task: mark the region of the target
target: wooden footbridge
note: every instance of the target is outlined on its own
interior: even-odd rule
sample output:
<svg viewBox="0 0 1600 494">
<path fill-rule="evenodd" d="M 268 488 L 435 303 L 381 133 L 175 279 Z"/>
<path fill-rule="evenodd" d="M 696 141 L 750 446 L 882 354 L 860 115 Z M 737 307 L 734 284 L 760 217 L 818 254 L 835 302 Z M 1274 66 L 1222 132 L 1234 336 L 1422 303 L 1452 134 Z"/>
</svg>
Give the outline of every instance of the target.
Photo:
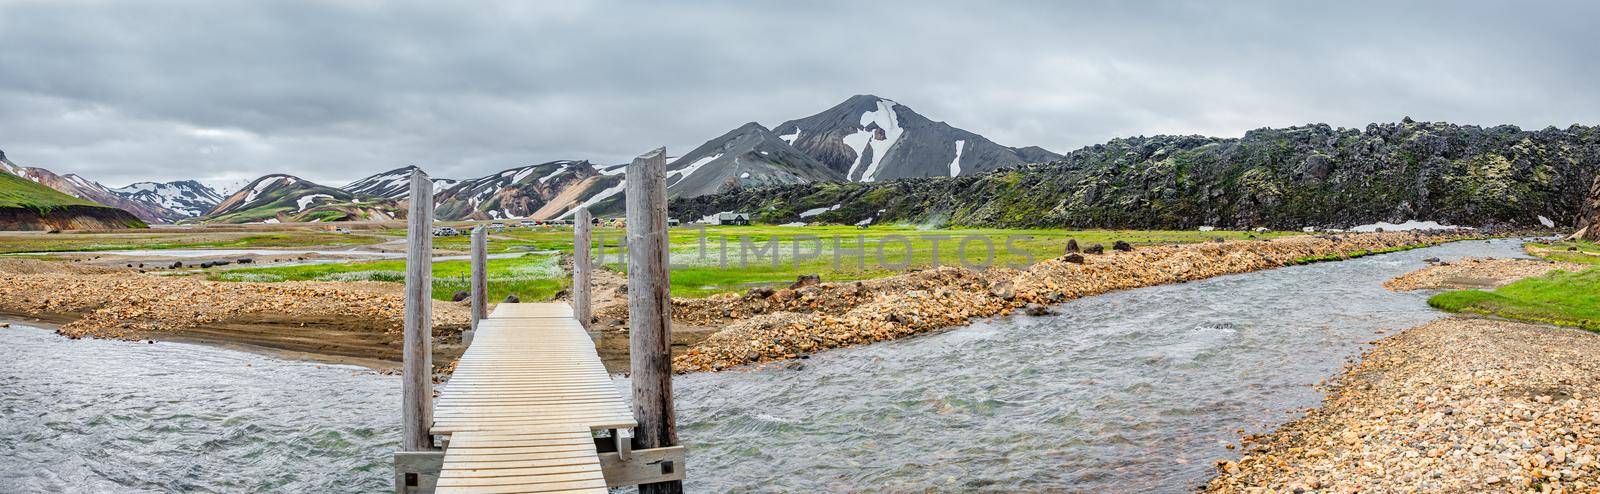
<svg viewBox="0 0 1600 494">
<path fill-rule="evenodd" d="M 599 359 L 589 325 L 590 216 L 586 210 L 578 210 L 575 228 L 573 307 L 565 303 L 504 303 L 487 313 L 486 240 L 481 226 L 472 235 L 472 329 L 462 337 L 468 346 L 434 405 L 431 356 L 431 282 L 432 182 L 418 172 L 412 175 L 408 260 L 402 449 L 395 454 L 397 493 L 509 494 L 514 493 L 607 493 L 607 488 L 639 484 L 641 493 L 678 493 L 684 476 L 684 449 L 677 441 L 670 394 L 670 342 L 666 274 L 664 149 L 637 158 L 627 169 L 630 252 L 629 268 L 630 346 L 634 403 L 631 408 Z"/>
</svg>

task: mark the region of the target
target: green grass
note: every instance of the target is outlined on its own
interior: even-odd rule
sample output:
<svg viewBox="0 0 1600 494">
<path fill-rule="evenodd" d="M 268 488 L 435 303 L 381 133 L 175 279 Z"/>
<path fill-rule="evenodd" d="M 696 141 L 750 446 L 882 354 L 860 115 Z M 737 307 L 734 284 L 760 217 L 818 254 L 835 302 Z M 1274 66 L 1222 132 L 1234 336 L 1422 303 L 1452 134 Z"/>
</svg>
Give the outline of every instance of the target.
<svg viewBox="0 0 1600 494">
<path fill-rule="evenodd" d="M 675 228 L 668 234 L 675 266 L 670 279 L 674 296 L 694 297 L 726 292 L 741 292 L 755 286 L 772 286 L 794 281 L 798 275 L 818 274 L 826 281 L 845 281 L 875 278 L 935 265 L 934 249 L 938 248 L 938 265 L 962 265 L 958 255 L 961 241 L 966 238 L 987 238 L 994 249 L 993 265 L 1023 266 L 1063 254 L 1068 240 L 1076 240 L 1082 248 L 1099 242 L 1109 250 L 1113 241 L 1124 240 L 1136 246 L 1199 242 L 1222 238 L 1233 240 L 1293 235 L 1299 232 L 1260 233 L 1219 231 L 1070 230 L 1060 229 L 959 229 L 923 230 L 915 227 L 883 225 L 863 230 L 852 226 L 815 226 L 795 227 L 759 226 L 705 227 L 706 249 L 701 251 L 699 229 L 691 227 Z M 626 271 L 619 243 L 624 234 L 618 229 L 597 229 L 596 242 L 607 241 L 606 263 L 619 271 Z M 570 231 L 562 232 L 563 237 L 529 236 L 529 241 L 545 242 L 542 247 L 553 250 L 570 250 Z M 980 239 L 968 241 L 968 263 L 983 264 L 988 250 Z M 773 266 L 772 257 L 755 251 L 771 248 L 771 239 L 777 238 L 778 264 Z M 839 241 L 840 262 L 834 266 L 834 238 Z M 726 239 L 727 265 L 722 264 L 722 239 Z M 851 251 L 865 243 L 864 256 Z M 1008 249 L 1006 238 L 1016 236 Z M 882 261 L 877 248 L 883 246 Z M 795 256 L 796 243 L 801 255 Z"/>
<path fill-rule="evenodd" d="M 381 242 L 386 238 L 371 235 L 302 231 L 272 232 L 265 233 L 209 232 L 175 230 L 164 232 L 113 233 L 70 233 L 46 236 L 36 235 L 0 235 L 0 253 L 11 253 L 125 250 L 146 249 L 153 250 L 199 248 L 299 248 L 365 245 Z"/>
<path fill-rule="evenodd" d="M 1540 257 L 1551 260 L 1591 264 L 1600 264 L 1600 244 L 1582 240 L 1564 240 L 1550 243 L 1529 243 L 1529 252 Z M 1550 249 L 1547 251 L 1541 251 L 1536 248 Z"/>
<path fill-rule="evenodd" d="M 1554 271 L 1543 276 L 1523 279 L 1492 291 L 1468 290 L 1447 292 L 1432 297 L 1428 302 L 1431 306 L 1450 312 L 1466 312 L 1587 329 L 1600 332 L 1600 268 L 1590 268 L 1580 272 Z"/>
<path fill-rule="evenodd" d="M 53 208 L 65 206 L 104 206 L 94 202 L 74 197 L 26 179 L 8 173 L 0 172 L 0 207 L 19 207 L 33 209 L 37 211 L 47 211 Z"/>
<path fill-rule="evenodd" d="M 317 264 L 238 269 L 209 274 L 210 279 L 224 281 L 277 282 L 284 281 L 373 281 L 403 283 L 405 278 L 405 263 L 402 259 L 362 262 Z M 559 267 L 559 256 L 530 254 L 514 258 L 488 260 L 488 278 L 489 300 L 496 301 L 503 300 L 507 295 L 514 294 L 524 301 L 547 300 L 569 285 L 569 275 Z M 437 261 L 433 266 L 433 299 L 450 300 L 456 290 L 469 290 L 470 264 L 465 260 Z"/>
</svg>

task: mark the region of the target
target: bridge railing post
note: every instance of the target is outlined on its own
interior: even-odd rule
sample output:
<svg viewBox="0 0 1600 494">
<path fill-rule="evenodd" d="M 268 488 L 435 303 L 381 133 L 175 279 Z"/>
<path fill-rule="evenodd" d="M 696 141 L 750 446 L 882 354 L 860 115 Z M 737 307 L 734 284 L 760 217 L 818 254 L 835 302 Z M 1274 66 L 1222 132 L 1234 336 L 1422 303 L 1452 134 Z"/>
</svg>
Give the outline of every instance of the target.
<svg viewBox="0 0 1600 494">
<path fill-rule="evenodd" d="M 634 413 L 638 426 L 634 440 L 635 451 L 678 445 L 672 396 L 671 341 L 665 168 L 665 148 L 659 148 L 635 159 L 626 169 L 626 214 L 631 375 Z M 679 494 L 683 493 L 681 480 L 638 485 L 641 494 Z"/>
<path fill-rule="evenodd" d="M 442 453 L 434 446 L 431 433 L 432 416 L 431 311 L 432 228 L 434 208 L 432 181 L 419 171 L 413 171 L 411 177 L 408 215 L 406 276 L 403 337 L 402 420 L 401 449 L 395 455 L 395 492 L 400 493 L 432 492 L 442 460 Z"/>
<path fill-rule="evenodd" d="M 592 316 L 591 299 L 591 262 L 589 246 L 591 242 L 592 214 L 586 209 L 579 209 L 575 215 L 574 237 L 572 295 L 574 315 L 585 329 L 590 329 Z"/>
<path fill-rule="evenodd" d="M 469 345 L 481 320 L 487 318 L 487 258 L 486 233 L 484 225 L 479 225 L 472 230 L 470 251 L 471 251 L 470 296 L 471 311 L 470 318 L 470 329 L 463 334 L 462 345 Z"/>
</svg>

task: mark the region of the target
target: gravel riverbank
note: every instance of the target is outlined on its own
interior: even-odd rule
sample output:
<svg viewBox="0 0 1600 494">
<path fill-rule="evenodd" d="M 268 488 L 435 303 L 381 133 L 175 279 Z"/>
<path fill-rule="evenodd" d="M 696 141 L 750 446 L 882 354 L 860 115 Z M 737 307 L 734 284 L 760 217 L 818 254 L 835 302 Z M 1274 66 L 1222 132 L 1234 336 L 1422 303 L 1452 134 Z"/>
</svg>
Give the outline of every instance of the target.
<svg viewBox="0 0 1600 494">
<path fill-rule="evenodd" d="M 1266 435 L 1245 438 L 1244 457 L 1218 465 L 1219 473 L 1204 490 L 1211 492 L 1600 492 L 1600 359 L 1600 335 L 1588 331 L 1495 320 L 1454 317 L 1412 328 L 1383 339 L 1335 380 L 1322 406 Z"/>
</svg>

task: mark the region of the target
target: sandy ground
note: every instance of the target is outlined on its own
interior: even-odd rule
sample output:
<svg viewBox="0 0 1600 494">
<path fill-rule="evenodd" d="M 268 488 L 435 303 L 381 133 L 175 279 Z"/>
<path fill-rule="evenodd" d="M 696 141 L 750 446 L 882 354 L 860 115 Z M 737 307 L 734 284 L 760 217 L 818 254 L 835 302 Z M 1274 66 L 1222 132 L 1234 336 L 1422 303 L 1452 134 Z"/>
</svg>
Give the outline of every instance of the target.
<svg viewBox="0 0 1600 494">
<path fill-rule="evenodd" d="M 1427 267 L 1384 282 L 1385 288 L 1395 291 L 1461 289 L 1489 289 L 1503 286 L 1523 278 L 1542 275 L 1554 270 L 1579 271 L 1589 267 L 1583 264 L 1532 259 L 1503 259 L 1467 257 L 1455 260 L 1436 260 Z"/>
<path fill-rule="evenodd" d="M 1218 465 L 1219 473 L 1205 490 L 1216 492 L 1600 492 L 1600 357 L 1600 335 L 1581 330 L 1485 319 L 1451 317 L 1385 337 L 1336 379 L 1321 407 L 1271 433 L 1246 439 L 1244 457 Z"/>
</svg>

